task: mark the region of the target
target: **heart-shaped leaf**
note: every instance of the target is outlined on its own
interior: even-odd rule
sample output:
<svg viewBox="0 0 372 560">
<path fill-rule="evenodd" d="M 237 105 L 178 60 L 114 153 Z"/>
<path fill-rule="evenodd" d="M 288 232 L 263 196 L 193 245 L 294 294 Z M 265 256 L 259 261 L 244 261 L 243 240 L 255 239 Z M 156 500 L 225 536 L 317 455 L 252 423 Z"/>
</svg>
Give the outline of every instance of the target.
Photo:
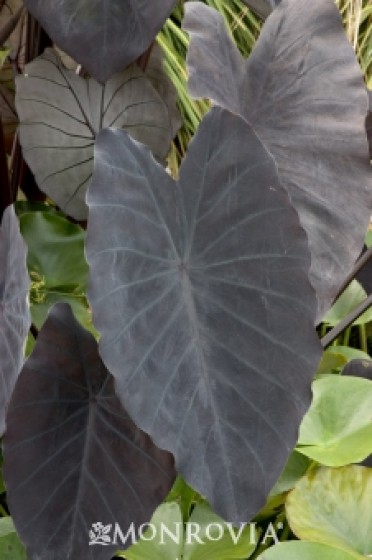
<svg viewBox="0 0 372 560">
<path fill-rule="evenodd" d="M 124 128 L 137 140 L 149 146 L 158 160 L 164 160 L 168 152 L 174 126 L 171 122 L 170 111 L 150 81 L 136 64 L 114 76 L 103 86 L 92 78 L 87 80 L 66 69 L 55 51 L 49 49 L 26 67 L 26 74 L 17 78 L 16 104 L 20 120 L 20 138 L 25 158 L 35 176 L 40 188 L 54 200 L 64 211 L 78 220 L 86 219 L 85 193 L 91 178 L 93 167 L 93 148 L 96 136 L 101 129 L 110 126 Z"/>
<path fill-rule="evenodd" d="M 187 2 L 184 27 L 191 37 L 188 59 L 190 92 L 195 97 L 209 97 L 217 104 L 245 117 L 274 158 L 277 165 L 281 182 L 287 189 L 308 235 L 312 259 L 310 278 L 318 297 L 319 304 L 317 320 L 328 310 L 338 291 L 340 285 L 352 268 L 361 251 L 372 208 L 372 184 L 365 130 L 368 101 L 363 78 L 353 50 L 345 36 L 339 13 L 332 0 L 286 0 L 281 2 L 267 21 L 249 59 L 245 61 L 227 32 L 221 14 L 199 2 Z"/>
<path fill-rule="evenodd" d="M 143 2 L 128 0 L 58 0 L 24 0 L 25 5 L 59 47 L 65 51 L 81 64 L 94 77 L 100 82 L 104 82 L 115 73 L 124 69 L 146 51 L 163 25 L 177 0 L 154 0 Z"/>
<path fill-rule="evenodd" d="M 8 493 L 8 502 L 17 530 L 26 546 L 31 560 L 74 560 L 78 558 L 108 560 L 119 547 L 112 537 L 99 529 L 118 523 L 125 535 L 132 525 L 148 522 L 154 510 L 166 495 L 174 481 L 173 458 L 167 453 L 156 448 L 148 436 L 138 430 L 115 396 L 112 376 L 108 373 L 99 357 L 95 339 L 77 323 L 68 304 L 58 304 L 52 310 L 38 337 L 35 349 L 23 368 L 14 391 L 8 414 L 8 428 L 4 441 L 4 476 Z"/>
<path fill-rule="evenodd" d="M 245 4 L 252 10 L 260 16 L 261 18 L 266 19 L 270 14 L 279 4 L 282 0 L 243 0 L 244 4 Z"/>
<path fill-rule="evenodd" d="M 294 490 L 289 494 L 286 504 L 286 514 L 292 530 L 298 538 L 311 541 L 324 543 L 349 552 L 356 555 L 360 554 L 362 558 L 371 556 L 372 552 L 372 509 L 371 505 L 372 485 L 372 469 L 358 466 L 349 466 L 337 469 L 324 468 L 311 472 L 299 481 Z"/>
<path fill-rule="evenodd" d="M 6 409 L 15 383 L 23 363 L 23 353 L 27 335 L 30 325 L 30 317 L 28 305 L 29 279 L 26 266 L 26 247 L 19 230 L 19 225 L 13 207 L 8 207 L 3 214 L 2 223 L 0 230 L 0 438 L 3 434 L 5 429 L 5 421 Z"/>
<path fill-rule="evenodd" d="M 309 255 L 306 237 L 286 193 L 279 183 L 274 163 L 249 125 L 241 118 L 215 107 L 205 118 L 181 167 L 179 183 L 175 183 L 144 146 L 134 142 L 122 131 L 104 130 L 98 139 L 94 177 L 87 199 L 90 208 L 87 242 L 87 256 L 90 267 L 90 298 L 95 326 L 101 334 L 100 353 L 115 378 L 118 394 L 134 419 L 162 447 L 174 453 L 179 471 L 188 483 L 206 497 L 221 516 L 235 522 L 246 521 L 263 506 L 268 492 L 278 477 L 297 438 L 299 423 L 310 402 L 310 382 L 322 352 L 312 324 L 316 306 L 315 297 L 308 280 Z M 121 367 L 125 356 L 129 369 Z"/>
<path fill-rule="evenodd" d="M 301 425 L 297 450 L 324 465 L 337 467 L 361 461 L 372 453 L 372 424 L 371 420 L 372 400 L 372 382 L 368 380 L 354 377 L 330 375 L 317 380 L 313 384 L 313 402 Z"/>
</svg>

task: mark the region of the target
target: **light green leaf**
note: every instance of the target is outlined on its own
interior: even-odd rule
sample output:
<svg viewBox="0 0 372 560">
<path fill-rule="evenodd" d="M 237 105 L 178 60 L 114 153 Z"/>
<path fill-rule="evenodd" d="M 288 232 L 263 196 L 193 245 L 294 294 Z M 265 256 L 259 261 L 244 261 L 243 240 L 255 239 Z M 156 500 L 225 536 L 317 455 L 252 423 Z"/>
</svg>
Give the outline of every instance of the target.
<svg viewBox="0 0 372 560">
<path fill-rule="evenodd" d="M 367 295 L 365 291 L 357 280 L 353 280 L 348 287 L 337 300 L 336 302 L 324 317 L 323 322 L 331 326 L 335 326 L 366 299 Z M 353 324 L 356 325 L 361 325 L 372 321 L 372 309 L 370 308 L 357 319 Z"/>
<path fill-rule="evenodd" d="M 196 505 L 189 522 L 189 528 L 192 528 L 192 523 L 198 530 L 198 540 L 190 537 L 186 532 L 183 560 L 228 560 L 245 560 L 252 555 L 256 547 L 258 540 L 257 535 L 255 531 L 251 531 L 249 525 L 242 528 L 235 528 L 230 524 L 225 523 L 220 517 L 213 513 L 207 504 L 205 503 Z"/>
<path fill-rule="evenodd" d="M 361 350 L 345 346 L 333 346 L 329 348 L 331 348 L 334 353 L 340 354 L 344 356 L 348 362 L 354 359 L 365 359 L 369 360 L 370 356 L 365 352 L 361 351 Z"/>
<path fill-rule="evenodd" d="M 298 538 L 305 540 L 319 542 L 345 550 L 353 554 L 358 553 L 367 557 L 372 554 L 372 469 L 354 465 L 337 469 L 323 468 L 313 471 L 301 479 L 287 498 L 286 507 L 287 517 L 291 528 Z M 319 560 L 324 559 L 320 555 Z"/>
<path fill-rule="evenodd" d="M 297 450 L 303 454 L 324 465 L 336 467 L 359 462 L 365 459 L 372 451 L 372 382 L 366 379 L 344 376 L 328 376 L 313 382 L 313 402 L 301 425 Z"/>
<path fill-rule="evenodd" d="M 20 225 L 22 234 L 28 246 L 28 265 L 30 276 L 32 281 L 30 299 L 32 319 L 34 325 L 40 329 L 45 320 L 51 306 L 58 302 L 63 301 L 70 304 L 77 318 L 85 328 L 96 334 L 92 324 L 92 318 L 85 294 L 86 288 L 88 269 L 84 254 L 84 247 L 85 233 L 81 227 L 70 222 L 60 213 L 47 210 L 46 211 L 20 212 Z"/>
<path fill-rule="evenodd" d="M 148 540 L 142 539 L 123 553 L 121 557 L 131 560 L 181 560 L 183 544 L 183 522 L 180 508 L 176 502 L 171 503 L 165 503 L 158 507 L 151 521 L 151 527 L 144 535 L 145 539 L 152 539 Z M 168 529 L 173 534 L 174 540 L 169 536 L 164 528 Z M 155 536 L 155 538 L 150 537 Z"/>
<path fill-rule="evenodd" d="M 27 560 L 27 557 L 25 549 L 20 540 L 15 530 L 13 522 L 10 517 L 0 518 L 0 556 L 1 560 Z"/>
<path fill-rule="evenodd" d="M 257 560 L 356 560 L 354 559 L 362 560 L 362 556 L 344 551 L 334 547 L 325 544 L 299 541 L 288 541 L 290 542 L 279 543 L 278 545 L 271 547 L 261 554 Z"/>
<path fill-rule="evenodd" d="M 332 346 L 324 351 L 320 364 L 316 373 L 317 378 L 318 377 L 325 374 L 337 373 L 345 366 L 348 361 L 346 357 L 341 353 L 334 350 Z"/>
<path fill-rule="evenodd" d="M 305 474 L 309 467 L 311 463 L 309 459 L 302 454 L 294 450 L 289 457 L 285 468 L 279 479 L 270 493 L 271 496 L 275 496 L 282 493 L 287 492 L 293 488 L 298 480 Z"/>
</svg>

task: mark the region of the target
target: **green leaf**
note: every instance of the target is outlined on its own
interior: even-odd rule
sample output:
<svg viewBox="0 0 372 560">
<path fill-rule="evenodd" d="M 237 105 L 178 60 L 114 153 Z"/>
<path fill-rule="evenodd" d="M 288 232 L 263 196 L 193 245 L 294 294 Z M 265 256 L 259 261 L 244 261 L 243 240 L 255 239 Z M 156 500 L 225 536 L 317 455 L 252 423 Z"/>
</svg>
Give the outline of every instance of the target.
<svg viewBox="0 0 372 560">
<path fill-rule="evenodd" d="M 97 334 L 92 325 L 91 315 L 85 294 L 86 288 L 88 268 L 84 256 L 84 249 L 85 233 L 81 227 L 70 222 L 61 214 L 48 209 L 44 211 L 27 211 L 29 206 L 18 207 L 21 231 L 28 247 L 28 266 L 32 282 L 30 298 L 32 321 L 39 330 L 44 322 L 50 308 L 56 303 L 63 301 L 70 304 L 75 315 L 82 325 L 94 334 Z"/>
<path fill-rule="evenodd" d="M 151 521 L 151 527 L 145 532 L 144 537 L 137 543 L 126 550 L 122 557 L 128 560 L 181 560 L 183 544 L 183 522 L 180 507 L 176 502 L 162 504 L 158 507 Z M 164 528 L 168 529 L 175 536 L 174 540 L 169 536 Z M 156 534 L 155 538 L 150 538 Z"/>
<path fill-rule="evenodd" d="M 0 518 L 0 556 L 1 560 L 27 560 L 26 552 L 15 530 L 13 522 L 10 517 Z"/>
<path fill-rule="evenodd" d="M 323 322 L 331 326 L 335 326 L 365 300 L 367 296 L 365 291 L 357 280 L 353 280 L 348 287 L 337 300 L 336 302 L 324 317 Z M 356 325 L 361 325 L 372 321 L 372 309 L 370 308 L 357 319 L 353 324 Z"/>
<path fill-rule="evenodd" d="M 285 468 L 279 479 L 270 493 L 271 496 L 275 496 L 282 493 L 287 492 L 293 488 L 298 480 L 306 473 L 311 463 L 309 459 L 302 454 L 294 450 L 290 456 L 287 463 Z"/>
<path fill-rule="evenodd" d="M 295 541 L 288 541 L 290 542 L 280 543 L 275 546 L 271 547 L 259 556 L 257 560 L 353 560 L 363 558 L 359 555 L 353 554 L 325 544 L 309 542 Z"/>
<path fill-rule="evenodd" d="M 303 454 L 325 465 L 336 467 L 363 461 L 372 451 L 372 425 L 371 421 L 372 399 L 372 381 L 365 379 L 346 376 L 328 376 L 313 383 L 313 402 L 301 425 L 297 450 Z"/>
<path fill-rule="evenodd" d="M 316 373 L 316 377 L 326 374 L 335 373 L 339 373 L 342 368 L 347 364 L 348 360 L 343 354 L 338 352 L 333 349 L 335 348 L 331 346 L 331 347 L 324 351 L 320 364 Z"/>
<path fill-rule="evenodd" d="M 193 503 L 197 502 L 202 500 L 201 496 L 192 488 L 189 486 L 187 484 L 181 476 L 178 476 L 174 485 L 166 499 L 167 502 L 177 502 L 181 509 L 182 517 L 185 522 L 189 519 Z"/>
<path fill-rule="evenodd" d="M 249 525 L 236 529 L 230 524 L 225 523 L 220 517 L 213 513 L 207 504 L 197 504 L 190 518 L 189 527 L 195 526 L 198 530 L 198 540 L 191 538 L 186 534 L 183 560 L 227 560 L 245 560 L 253 554 L 258 540 L 256 532 L 251 533 Z"/>
<path fill-rule="evenodd" d="M 4 63 L 10 52 L 10 48 L 6 47 L 1 47 L 0 50 L 0 69 L 1 69 Z"/>
<path fill-rule="evenodd" d="M 353 554 L 357 553 L 369 557 L 372 553 L 372 504 L 371 500 L 372 490 L 372 469 L 354 465 L 338 469 L 322 468 L 302 478 L 288 497 L 286 505 L 286 510 L 291 529 L 299 539 L 319 542 L 340 548 Z M 304 559 L 301 554 L 296 559 Z M 316 558 L 322 560 L 323 555 Z"/>
<path fill-rule="evenodd" d="M 88 268 L 84 256 L 84 232 L 80 226 L 73 224 L 61 215 L 48 212 L 38 212 L 21 214 L 20 220 L 21 232 L 28 246 L 28 265 L 30 270 L 45 278 L 45 286 L 49 288 L 68 285 L 85 287 L 87 279 Z"/>
<path fill-rule="evenodd" d="M 365 359 L 369 360 L 370 356 L 365 352 L 361 351 L 361 350 L 345 346 L 333 346 L 331 347 L 334 353 L 341 354 L 346 358 L 347 362 L 348 362 L 354 359 Z"/>
</svg>

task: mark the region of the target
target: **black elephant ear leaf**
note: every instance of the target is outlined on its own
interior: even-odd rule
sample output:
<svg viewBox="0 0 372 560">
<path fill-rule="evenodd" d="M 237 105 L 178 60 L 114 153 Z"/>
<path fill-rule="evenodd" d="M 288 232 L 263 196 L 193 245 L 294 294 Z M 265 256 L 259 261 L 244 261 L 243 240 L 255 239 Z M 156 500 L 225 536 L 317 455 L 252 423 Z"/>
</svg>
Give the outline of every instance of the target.
<svg viewBox="0 0 372 560">
<path fill-rule="evenodd" d="M 172 128 L 169 109 L 144 73 L 135 64 L 113 77 L 103 86 L 92 78 L 87 80 L 66 69 L 55 51 L 49 49 L 26 67 L 26 75 L 17 78 L 16 106 L 20 117 L 20 138 L 25 158 L 35 176 L 39 186 L 50 197 L 68 214 L 79 221 L 87 218 L 85 195 L 93 171 L 93 148 L 96 136 L 100 129 L 109 126 L 124 128 L 137 140 L 149 146 L 159 160 L 164 160 L 169 148 L 172 137 Z"/>
<path fill-rule="evenodd" d="M 19 230 L 19 225 L 13 207 L 9 206 L 4 212 L 0 232 L 0 438 L 4 434 L 6 411 L 17 377 L 22 367 L 23 362 L 25 341 L 30 327 L 30 317 L 28 301 L 28 295 L 30 283 L 26 265 L 27 249 Z"/>
<path fill-rule="evenodd" d="M 90 74 L 100 82 L 104 82 L 114 74 L 126 68 L 146 51 L 163 25 L 175 4 L 177 0 L 154 0 L 143 2 L 128 0 L 61 0 L 57 2 L 53 0 L 24 0 L 25 5 L 33 16 L 38 19 L 42 26 L 57 45 L 83 66 Z"/>
<path fill-rule="evenodd" d="M 367 97 L 362 75 L 352 48 L 345 36 L 339 12 L 332 0 L 287 0 L 280 3 L 265 23 L 251 56 L 246 61 L 241 57 L 225 28 L 221 14 L 201 3 L 187 2 L 184 27 L 191 37 L 188 59 L 190 92 L 195 97 L 210 97 L 216 104 L 240 114 L 252 125 L 262 142 L 273 156 L 277 165 L 281 182 L 288 191 L 309 239 L 312 260 L 310 278 L 318 297 L 318 322 L 330 307 L 343 281 L 352 268 L 361 251 L 372 207 L 372 188 L 364 121 L 367 113 Z"/>
<path fill-rule="evenodd" d="M 248 7 L 262 18 L 266 19 L 270 14 L 279 4 L 282 0 L 243 0 L 244 4 L 248 6 Z"/>
<path fill-rule="evenodd" d="M 106 129 L 97 140 L 95 171 L 87 199 L 90 209 L 87 238 L 87 256 L 90 267 L 90 298 L 95 326 L 101 333 L 100 354 L 115 378 L 118 395 L 137 424 L 154 438 L 157 444 L 175 455 L 177 468 L 187 482 L 205 496 L 220 515 L 234 522 L 246 521 L 263 506 L 267 493 L 278 477 L 296 440 L 299 423 L 310 402 L 310 382 L 322 352 L 313 325 L 316 306 L 315 294 L 308 281 L 310 258 L 305 234 L 278 178 L 274 162 L 249 125 L 241 118 L 216 108 L 207 115 L 191 145 L 180 172 L 180 182 L 176 184 L 143 146 L 134 142 L 122 131 Z M 123 371 L 124 355 L 129 367 Z"/>
<path fill-rule="evenodd" d="M 126 548 L 123 543 L 114 538 L 114 530 L 117 523 L 124 536 L 129 529 L 128 546 L 139 525 L 149 521 L 155 509 L 170 490 L 175 478 L 173 456 L 157 448 L 148 437 L 135 426 L 115 395 L 112 378 L 99 358 L 96 340 L 78 324 L 68 304 L 57 304 L 52 310 L 38 337 L 35 349 L 26 363 L 18 379 L 8 411 L 9 428 L 4 439 L 4 472 L 9 506 L 19 535 L 27 548 L 30 560 L 74 560 L 78 558 L 101 560 L 110 560 L 117 548 Z"/>
</svg>

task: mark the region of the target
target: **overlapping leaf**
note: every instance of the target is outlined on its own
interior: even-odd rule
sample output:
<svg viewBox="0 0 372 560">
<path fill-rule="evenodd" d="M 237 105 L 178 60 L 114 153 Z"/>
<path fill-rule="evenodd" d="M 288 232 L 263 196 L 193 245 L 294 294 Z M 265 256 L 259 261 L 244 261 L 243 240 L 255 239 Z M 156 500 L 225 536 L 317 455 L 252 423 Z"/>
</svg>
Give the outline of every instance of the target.
<svg viewBox="0 0 372 560">
<path fill-rule="evenodd" d="M 352 48 L 345 37 L 339 13 L 332 0 L 283 0 L 266 22 L 250 58 L 246 62 L 229 36 L 219 13 L 201 3 L 187 2 L 184 27 L 191 35 L 188 63 L 190 76 L 189 87 L 193 97 L 209 97 L 217 104 L 245 117 L 273 156 L 277 165 L 281 182 L 287 189 L 308 235 L 312 258 L 310 277 L 319 300 L 318 321 L 330 306 L 343 280 L 352 267 L 361 250 L 372 207 L 372 184 L 365 133 L 365 124 L 368 102 L 362 75 Z"/>
<path fill-rule="evenodd" d="M 245 4 L 262 18 L 267 18 L 280 2 L 282 0 L 243 0 L 244 4 Z"/>
<path fill-rule="evenodd" d="M 26 247 L 19 231 L 18 221 L 12 207 L 8 207 L 3 214 L 2 223 L 0 230 L 0 438 L 3 434 L 5 429 L 5 418 L 7 406 L 18 375 L 21 369 L 23 361 L 23 351 L 27 334 L 30 326 L 30 319 L 28 305 L 29 279 L 26 266 Z"/>
<path fill-rule="evenodd" d="M 146 51 L 167 18 L 177 0 L 153 0 L 149 1 L 115 0 L 25 0 L 25 5 L 51 37 L 55 43 L 69 54 L 100 82 L 104 82 L 115 73 L 124 69 Z"/>
<path fill-rule="evenodd" d="M 371 420 L 372 398 L 372 384 L 371 380 L 354 377 L 329 375 L 321 379 L 316 380 L 313 385 L 313 402 L 301 425 L 297 450 L 324 465 L 338 467 L 362 461 L 372 453 L 372 424 Z"/>
<path fill-rule="evenodd" d="M 322 353 L 312 325 L 316 306 L 315 297 L 307 278 L 310 261 L 306 238 L 286 193 L 279 183 L 274 162 L 245 120 L 216 108 L 204 120 L 182 165 L 178 185 L 154 160 L 144 146 L 134 143 L 123 131 L 103 130 L 97 142 L 95 175 L 87 198 L 90 208 L 87 243 L 87 258 L 90 265 L 90 298 L 95 326 L 101 332 L 100 353 L 115 378 L 118 394 L 134 419 L 161 446 L 175 454 L 179 471 L 189 484 L 206 496 L 218 513 L 231 521 L 246 521 L 263 506 L 268 492 L 278 477 L 296 440 L 299 423 L 310 402 L 310 381 Z M 124 356 L 129 368 L 122 368 Z"/>
<path fill-rule="evenodd" d="M 125 535 L 133 522 L 136 528 L 140 523 L 148 522 L 154 510 L 166 495 L 174 481 L 173 458 L 167 453 L 156 448 L 148 436 L 138 430 L 115 396 L 112 376 L 108 373 L 99 357 L 96 343 L 93 337 L 76 322 L 68 305 L 59 303 L 52 310 L 46 323 L 40 332 L 34 352 L 26 363 L 19 377 L 9 409 L 8 418 L 9 425 L 4 442 L 4 472 L 8 493 L 8 501 L 17 530 L 27 548 L 30 560 L 74 560 L 78 558 L 104 560 L 109 560 L 119 545 L 112 542 L 113 524 L 118 523 Z M 96 522 L 111 529 L 105 541 L 107 546 L 89 544 Z M 125 357 L 121 363 L 125 369 Z"/>
<path fill-rule="evenodd" d="M 96 136 L 100 129 L 110 126 L 125 128 L 135 139 L 149 146 L 158 159 L 163 160 L 168 152 L 174 126 L 171 122 L 171 111 L 143 72 L 135 65 L 114 76 L 103 86 L 92 78 L 87 80 L 64 68 L 55 50 L 47 49 L 45 53 L 27 66 L 25 76 L 17 78 L 17 90 L 16 103 L 21 122 L 20 135 L 24 156 L 35 176 L 39 186 L 46 193 L 68 214 L 79 220 L 86 219 L 85 193 L 91 178 L 93 166 L 93 148 Z"/>
<path fill-rule="evenodd" d="M 372 522 L 371 494 L 372 490 L 372 469 L 353 465 L 338 469 L 322 468 L 312 472 L 300 480 L 293 491 L 289 494 L 286 504 L 287 517 L 292 530 L 298 538 L 315 542 L 324 543 L 350 553 L 361 560 L 372 555 L 372 535 L 370 529 Z M 341 551 L 339 558 L 343 558 Z"/>
</svg>

